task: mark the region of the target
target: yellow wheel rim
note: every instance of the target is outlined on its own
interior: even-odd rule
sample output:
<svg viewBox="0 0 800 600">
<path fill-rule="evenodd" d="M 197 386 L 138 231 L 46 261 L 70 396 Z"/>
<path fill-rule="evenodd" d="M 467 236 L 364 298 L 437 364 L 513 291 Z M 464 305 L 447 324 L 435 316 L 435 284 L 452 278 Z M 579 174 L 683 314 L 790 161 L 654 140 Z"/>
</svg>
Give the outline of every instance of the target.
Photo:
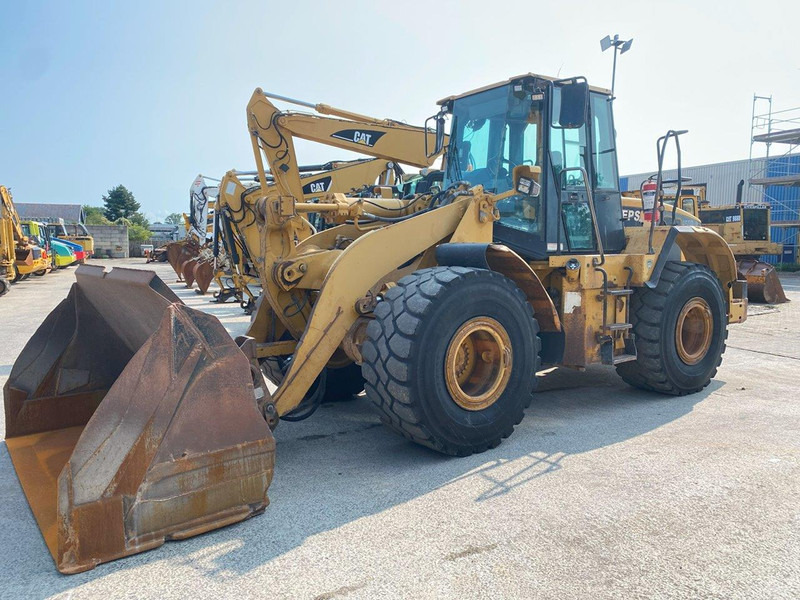
<svg viewBox="0 0 800 600">
<path fill-rule="evenodd" d="M 713 316 L 709 305 L 703 298 L 693 297 L 683 307 L 678 317 L 675 335 L 676 347 L 680 359 L 687 365 L 694 365 L 700 362 L 706 355 L 710 349 L 713 331 Z"/>
<path fill-rule="evenodd" d="M 512 352 L 510 339 L 504 327 L 497 321 L 488 317 L 478 317 L 469 320 L 461 326 L 452 338 L 447 350 L 445 362 L 445 378 L 449 394 L 455 403 L 466 410 L 477 411 L 492 405 L 502 395 L 510 378 L 512 365 Z"/>
</svg>

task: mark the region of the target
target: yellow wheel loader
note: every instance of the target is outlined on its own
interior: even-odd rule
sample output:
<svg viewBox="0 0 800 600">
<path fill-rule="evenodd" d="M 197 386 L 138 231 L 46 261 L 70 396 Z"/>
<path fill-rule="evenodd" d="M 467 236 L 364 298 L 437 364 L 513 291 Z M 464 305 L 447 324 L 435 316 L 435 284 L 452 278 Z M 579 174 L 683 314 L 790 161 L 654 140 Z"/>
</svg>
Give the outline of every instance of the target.
<svg viewBox="0 0 800 600">
<path fill-rule="evenodd" d="M 185 307 L 153 273 L 82 266 L 68 298 L 48 317 L 17 359 L 4 390 L 8 448 L 28 499 L 59 570 L 70 573 L 263 512 L 274 465 L 274 426 L 311 415 L 334 371 L 359 364 L 367 396 L 388 426 L 408 439 L 448 455 L 466 455 L 498 446 L 525 414 L 543 364 L 580 368 L 597 363 L 613 367 L 632 386 L 672 395 L 693 394 L 709 384 L 721 361 L 728 325 L 746 319 L 746 290 L 727 244 L 710 229 L 688 226 L 623 228 L 610 91 L 589 86 L 583 78 L 559 79 L 527 74 L 440 101 L 434 132 L 424 135 L 423 152 L 431 155 L 443 148 L 446 118 L 451 119 L 442 190 L 409 198 L 360 198 L 331 193 L 314 203 L 304 201 L 293 146 L 274 129 L 274 112 L 259 89 L 246 109 L 263 195 L 252 210 L 261 227 L 263 297 L 247 335 L 233 341 L 213 316 Z M 314 234 L 303 214 L 321 213 L 332 227 Z M 278 367 L 279 386 L 272 392 L 265 382 L 265 370 Z M 277 194 L 267 188 L 265 159 L 270 164 Z"/>
<path fill-rule="evenodd" d="M 729 245 L 736 259 L 740 278 L 747 281 L 748 298 L 751 302 L 776 304 L 788 302 L 775 267 L 759 258 L 764 255 L 781 256 L 783 249 L 782 244 L 771 241 L 771 206 L 767 203 L 741 202 L 741 184 L 739 195 L 735 204 L 718 205 L 712 206 L 706 198 L 706 184 L 695 184 L 688 182 L 679 189 L 665 190 L 660 195 L 660 205 L 665 223 L 690 223 L 694 221 L 718 233 Z M 630 215 L 643 214 L 643 209 L 640 191 L 626 192 L 627 198 L 623 198 L 623 203 Z M 680 201 L 676 207 L 675 198 L 679 193 Z"/>
</svg>

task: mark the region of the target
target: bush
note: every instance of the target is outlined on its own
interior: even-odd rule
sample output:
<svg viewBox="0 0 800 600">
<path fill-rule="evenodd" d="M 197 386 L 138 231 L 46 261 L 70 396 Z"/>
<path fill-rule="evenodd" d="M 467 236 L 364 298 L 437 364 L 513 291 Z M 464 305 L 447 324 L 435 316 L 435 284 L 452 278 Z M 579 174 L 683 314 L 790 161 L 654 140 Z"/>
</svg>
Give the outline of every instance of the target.
<svg viewBox="0 0 800 600">
<path fill-rule="evenodd" d="M 795 272 L 800 271 L 800 263 L 778 263 L 774 265 L 776 271 L 783 272 Z"/>
<path fill-rule="evenodd" d="M 114 224 L 105 217 L 103 209 L 99 207 L 84 205 L 83 208 L 85 216 L 85 225 L 111 225 Z"/>
</svg>

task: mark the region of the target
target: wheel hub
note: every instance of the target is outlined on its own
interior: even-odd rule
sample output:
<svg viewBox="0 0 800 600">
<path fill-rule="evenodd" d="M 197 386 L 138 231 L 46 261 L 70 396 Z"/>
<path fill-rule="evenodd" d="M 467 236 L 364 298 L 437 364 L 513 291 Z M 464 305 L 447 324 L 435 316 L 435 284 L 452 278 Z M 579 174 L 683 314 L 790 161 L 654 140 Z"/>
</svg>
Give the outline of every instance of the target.
<svg viewBox="0 0 800 600">
<path fill-rule="evenodd" d="M 473 411 L 482 410 L 493 404 L 502 394 L 506 387 L 510 377 L 512 365 L 512 353 L 510 339 L 504 327 L 497 321 L 488 317 L 477 317 L 467 321 L 456 332 L 452 338 L 448 347 L 445 360 L 445 377 L 448 391 L 453 401 L 462 408 Z"/>
<path fill-rule="evenodd" d="M 677 320 L 675 338 L 678 356 L 686 365 L 694 365 L 700 362 L 706 355 L 710 349 L 713 331 L 713 319 L 711 310 L 707 301 L 699 297 L 693 297 L 682 308 Z"/>
</svg>

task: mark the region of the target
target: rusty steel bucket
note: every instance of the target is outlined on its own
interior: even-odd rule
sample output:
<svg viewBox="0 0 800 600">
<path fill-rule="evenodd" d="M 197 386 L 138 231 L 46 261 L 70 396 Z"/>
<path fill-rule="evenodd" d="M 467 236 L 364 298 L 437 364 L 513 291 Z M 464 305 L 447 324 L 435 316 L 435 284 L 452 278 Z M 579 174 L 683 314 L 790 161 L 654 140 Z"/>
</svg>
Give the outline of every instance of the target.
<svg viewBox="0 0 800 600">
<path fill-rule="evenodd" d="M 106 274 L 101 267 L 80 266 L 68 297 L 49 315 L 19 355 L 4 389 L 7 446 L 22 487 L 48 548 L 61 572 L 74 573 L 91 569 L 97 564 L 157 547 L 167 540 L 188 537 L 245 519 L 266 509 L 274 462 L 274 439 L 256 404 L 249 361 L 215 317 L 186 307 L 153 272 L 117 268 Z"/>
<path fill-rule="evenodd" d="M 200 260 L 194 267 L 193 277 L 197 284 L 198 288 L 198 293 L 202 294 L 206 294 L 214 277 L 214 260 Z"/>
<path fill-rule="evenodd" d="M 182 275 L 186 285 L 185 286 L 186 288 L 190 288 L 193 286 L 195 279 L 194 273 L 194 269 L 197 264 L 199 259 L 196 256 L 182 263 L 180 267 Z"/>
<path fill-rule="evenodd" d="M 183 276 L 182 267 L 184 262 L 199 255 L 200 249 L 197 243 L 192 240 L 186 240 L 179 242 L 172 242 L 166 245 L 167 260 L 181 281 Z"/>
<path fill-rule="evenodd" d="M 750 257 L 738 260 L 737 265 L 740 278 L 744 278 L 747 282 L 748 298 L 751 302 L 773 304 L 789 302 L 782 287 L 778 274 L 773 265 Z"/>
</svg>

